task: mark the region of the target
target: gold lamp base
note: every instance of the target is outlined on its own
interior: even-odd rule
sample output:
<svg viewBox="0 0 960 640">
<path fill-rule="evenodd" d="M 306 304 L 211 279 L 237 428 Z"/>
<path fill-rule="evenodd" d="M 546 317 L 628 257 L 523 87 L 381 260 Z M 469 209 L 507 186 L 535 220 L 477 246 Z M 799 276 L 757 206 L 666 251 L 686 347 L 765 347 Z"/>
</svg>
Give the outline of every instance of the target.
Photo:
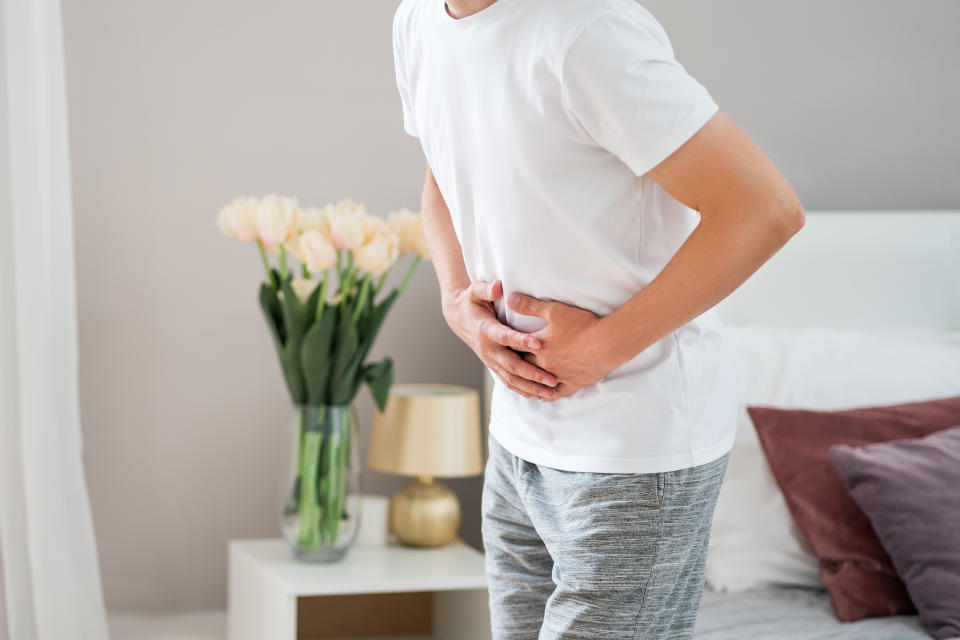
<svg viewBox="0 0 960 640">
<path fill-rule="evenodd" d="M 394 532 L 401 543 L 422 547 L 442 546 L 456 537 L 460 522 L 460 506 L 456 494 L 430 476 L 417 476 L 416 480 L 396 491 L 391 500 L 389 513 L 390 529 Z"/>
</svg>

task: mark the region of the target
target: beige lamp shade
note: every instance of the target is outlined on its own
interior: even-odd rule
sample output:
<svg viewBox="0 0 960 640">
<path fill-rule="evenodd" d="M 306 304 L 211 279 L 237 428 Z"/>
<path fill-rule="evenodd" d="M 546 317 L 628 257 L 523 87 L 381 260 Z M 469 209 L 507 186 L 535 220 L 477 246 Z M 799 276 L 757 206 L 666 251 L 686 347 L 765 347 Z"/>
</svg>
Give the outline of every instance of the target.
<svg viewBox="0 0 960 640">
<path fill-rule="evenodd" d="M 369 467 L 379 471 L 412 476 L 457 477 L 477 475 L 482 472 L 482 464 L 479 395 L 475 389 L 445 384 L 409 383 L 392 385 L 384 412 L 376 412 L 371 438 L 368 460 Z"/>
</svg>

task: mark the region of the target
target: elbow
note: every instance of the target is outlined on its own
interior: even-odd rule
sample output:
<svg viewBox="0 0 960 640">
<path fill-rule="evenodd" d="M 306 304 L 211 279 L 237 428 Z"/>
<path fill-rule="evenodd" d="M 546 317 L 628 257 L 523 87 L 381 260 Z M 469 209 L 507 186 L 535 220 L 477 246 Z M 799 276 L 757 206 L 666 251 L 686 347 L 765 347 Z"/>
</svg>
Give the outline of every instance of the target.
<svg viewBox="0 0 960 640">
<path fill-rule="evenodd" d="M 788 239 L 794 235 L 802 229 L 805 223 L 805 211 L 802 204 L 797 196 L 791 193 L 791 197 L 789 198 L 777 208 L 776 223 L 777 227 L 782 230 L 784 236 Z"/>
</svg>

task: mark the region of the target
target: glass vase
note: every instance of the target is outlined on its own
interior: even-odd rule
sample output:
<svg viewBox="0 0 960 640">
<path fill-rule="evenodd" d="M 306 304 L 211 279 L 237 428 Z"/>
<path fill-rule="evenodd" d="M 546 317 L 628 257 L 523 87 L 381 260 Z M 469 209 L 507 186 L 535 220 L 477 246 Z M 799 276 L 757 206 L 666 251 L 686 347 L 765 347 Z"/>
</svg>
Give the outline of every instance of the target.
<svg viewBox="0 0 960 640">
<path fill-rule="evenodd" d="M 333 562 L 342 559 L 356 539 L 360 524 L 360 460 L 357 411 L 352 405 L 295 405 L 287 432 L 290 456 L 284 481 L 281 527 L 284 539 L 295 557 L 302 561 Z"/>
</svg>

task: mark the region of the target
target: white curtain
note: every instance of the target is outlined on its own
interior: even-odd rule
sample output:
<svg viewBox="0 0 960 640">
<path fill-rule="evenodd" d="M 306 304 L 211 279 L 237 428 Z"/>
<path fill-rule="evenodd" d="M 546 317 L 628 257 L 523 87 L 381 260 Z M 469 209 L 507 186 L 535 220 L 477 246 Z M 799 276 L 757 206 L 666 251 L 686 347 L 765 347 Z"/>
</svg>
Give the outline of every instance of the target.
<svg viewBox="0 0 960 640">
<path fill-rule="evenodd" d="M 0 549 L 5 607 L 0 607 L 0 621 L 10 640 L 105 640 L 108 636 L 94 533 L 82 462 L 82 445 L 79 419 L 77 334 L 72 215 L 61 14 L 59 0 L 0 0 L 0 223 Z"/>
</svg>

